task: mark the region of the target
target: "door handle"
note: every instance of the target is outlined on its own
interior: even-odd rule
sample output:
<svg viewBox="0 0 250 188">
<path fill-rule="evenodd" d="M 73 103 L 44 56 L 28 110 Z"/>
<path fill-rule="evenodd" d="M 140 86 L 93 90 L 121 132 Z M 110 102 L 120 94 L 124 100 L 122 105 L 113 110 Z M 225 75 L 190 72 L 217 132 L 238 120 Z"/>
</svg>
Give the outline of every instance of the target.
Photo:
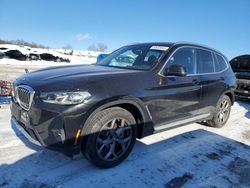
<svg viewBox="0 0 250 188">
<path fill-rule="evenodd" d="M 199 84 L 199 80 L 197 79 L 193 79 L 192 81 L 193 85 L 198 85 Z"/>
</svg>

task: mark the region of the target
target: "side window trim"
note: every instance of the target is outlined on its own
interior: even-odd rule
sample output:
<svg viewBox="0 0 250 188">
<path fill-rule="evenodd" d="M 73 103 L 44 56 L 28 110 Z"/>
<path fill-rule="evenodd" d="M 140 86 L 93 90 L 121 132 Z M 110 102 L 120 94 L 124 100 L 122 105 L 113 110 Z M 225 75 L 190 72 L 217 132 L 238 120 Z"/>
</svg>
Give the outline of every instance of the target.
<svg viewBox="0 0 250 188">
<path fill-rule="evenodd" d="M 214 53 L 214 57 L 218 66 L 219 62 L 219 61 L 217 57 L 218 54 Z M 215 72 L 216 72 L 216 71 L 215 70 Z M 218 71 L 217 70 L 217 72 L 218 72 Z"/>
<path fill-rule="evenodd" d="M 212 51 L 207 49 L 198 49 L 198 66 L 199 64 L 201 68 L 202 67 L 205 65 L 201 63 L 204 63 L 199 61 L 203 58 L 201 54 L 205 52 L 205 53 L 209 53 L 207 55 L 209 54 L 210 57 L 212 62 L 208 64 L 210 64 L 214 67 L 210 67 L 213 69 L 208 72 L 204 72 L 198 73 L 199 75 L 208 74 L 215 74 L 215 59 Z"/>
<path fill-rule="evenodd" d="M 175 76 L 167 76 L 163 75 L 164 68 L 166 67 L 168 63 L 171 58 L 176 52 L 178 50 L 182 48 L 190 47 L 190 48 L 206 50 L 212 52 L 210 53 L 214 54 L 212 53 L 220 55 L 224 60 L 227 66 L 225 69 L 219 72 L 207 73 L 197 73 L 197 69 L 198 67 L 196 69 L 196 74 L 190 74 L 186 76 L 202 75 L 217 74 L 225 71 L 229 68 L 228 61 L 226 61 L 225 57 L 216 52 L 213 51 L 205 48 L 193 46 L 185 45 L 186 46 L 182 46 L 175 49 L 172 53 L 167 59 L 162 67 L 158 73 L 159 76 L 166 77 L 177 77 Z M 196 66 L 198 66 L 198 64 L 197 49 L 196 52 Z M 215 64 L 214 66 L 214 71 L 215 69 Z"/>
<path fill-rule="evenodd" d="M 162 74 L 162 73 L 164 69 L 164 67 L 165 69 L 167 65 L 173 56 L 180 50 L 184 48 L 191 49 L 195 50 L 195 60 L 194 58 L 195 64 L 195 74 L 189 74 L 186 76 L 197 75 L 198 64 L 197 49 L 196 47 L 188 46 L 183 46 L 181 47 L 180 47 L 174 50 L 174 51 L 168 58 L 165 62 L 161 69 L 160 70 L 158 74 L 159 75 L 165 77 L 167 77 Z M 169 77 L 176 77 L 174 76 L 166 76 Z"/>
<path fill-rule="evenodd" d="M 212 55 L 213 62 L 214 72 L 212 73 L 216 73 L 216 67 L 214 66 L 216 66 L 215 62 L 216 58 L 215 60 L 215 56 L 214 52 L 212 52 L 210 51 Z"/>
<path fill-rule="evenodd" d="M 198 74 L 198 57 L 197 48 L 193 48 L 195 51 L 195 74 L 192 75 L 196 75 Z M 193 74 L 189 74 L 191 75 Z"/>
<path fill-rule="evenodd" d="M 219 61 L 217 57 L 218 56 L 219 56 L 223 59 L 224 63 L 226 66 L 226 68 L 221 71 L 215 73 L 225 72 L 224 71 L 228 69 L 229 65 L 229 63 L 227 59 L 222 55 L 218 53 L 214 52 L 214 54 L 218 63 L 219 63 Z"/>
</svg>

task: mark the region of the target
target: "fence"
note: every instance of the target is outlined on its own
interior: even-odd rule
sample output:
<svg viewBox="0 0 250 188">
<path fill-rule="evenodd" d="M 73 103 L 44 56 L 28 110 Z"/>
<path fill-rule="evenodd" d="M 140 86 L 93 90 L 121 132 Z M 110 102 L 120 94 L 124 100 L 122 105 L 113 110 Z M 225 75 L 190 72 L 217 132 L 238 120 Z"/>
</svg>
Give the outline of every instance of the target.
<svg viewBox="0 0 250 188">
<path fill-rule="evenodd" d="M 12 92 L 13 86 L 12 87 L 12 82 L 4 80 L 0 80 L 0 96 L 10 96 Z"/>
</svg>

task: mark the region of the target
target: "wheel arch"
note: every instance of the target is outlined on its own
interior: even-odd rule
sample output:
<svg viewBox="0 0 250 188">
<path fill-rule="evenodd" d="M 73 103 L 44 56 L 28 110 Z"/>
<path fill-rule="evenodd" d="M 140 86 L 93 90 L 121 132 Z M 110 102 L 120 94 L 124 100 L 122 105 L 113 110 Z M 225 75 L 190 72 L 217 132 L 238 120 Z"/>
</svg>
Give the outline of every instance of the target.
<svg viewBox="0 0 250 188">
<path fill-rule="evenodd" d="M 130 112 L 134 117 L 136 121 L 138 126 L 136 127 L 138 128 L 137 133 L 137 138 L 141 138 L 148 135 L 152 134 L 154 130 L 153 128 L 153 124 L 148 113 L 146 109 L 144 109 L 142 102 L 135 98 L 128 98 L 124 99 L 117 99 L 107 100 L 100 102 L 96 105 L 88 112 L 86 122 L 85 120 L 81 128 L 81 137 L 79 142 L 80 146 L 84 148 L 86 147 L 84 143 L 87 136 L 88 135 L 83 135 L 86 133 L 87 129 L 86 124 L 93 118 L 94 114 L 95 114 L 105 109 L 111 108 L 114 107 L 119 107 L 124 109 Z"/>
<path fill-rule="evenodd" d="M 139 108 L 141 107 L 134 105 L 136 104 L 128 103 L 120 103 L 116 104 L 112 106 L 111 106 L 107 108 L 115 107 L 119 107 L 124 109 L 128 111 L 132 114 L 136 121 L 137 125 L 137 138 L 141 138 L 142 136 L 143 130 L 143 126 L 145 119 L 143 111 Z"/>
<path fill-rule="evenodd" d="M 232 105 L 234 104 L 235 100 L 235 96 L 233 91 L 231 90 L 227 90 L 229 91 L 225 91 L 223 94 L 228 96 L 230 98 Z"/>
</svg>

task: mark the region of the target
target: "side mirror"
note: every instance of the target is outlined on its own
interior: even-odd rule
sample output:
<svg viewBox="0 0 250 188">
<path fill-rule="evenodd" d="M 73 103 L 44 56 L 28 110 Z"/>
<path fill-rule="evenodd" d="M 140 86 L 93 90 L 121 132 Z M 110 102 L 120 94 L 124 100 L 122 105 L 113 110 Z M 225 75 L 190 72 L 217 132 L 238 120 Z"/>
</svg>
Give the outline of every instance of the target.
<svg viewBox="0 0 250 188">
<path fill-rule="evenodd" d="M 176 64 L 172 65 L 169 66 L 171 67 L 167 67 L 164 71 L 164 75 L 167 76 L 178 76 L 183 77 L 187 75 L 187 73 L 185 69 L 182 65 Z"/>
<path fill-rule="evenodd" d="M 110 54 L 104 54 L 102 53 L 98 55 L 96 59 L 97 61 L 98 62 L 102 60 Z"/>
</svg>

